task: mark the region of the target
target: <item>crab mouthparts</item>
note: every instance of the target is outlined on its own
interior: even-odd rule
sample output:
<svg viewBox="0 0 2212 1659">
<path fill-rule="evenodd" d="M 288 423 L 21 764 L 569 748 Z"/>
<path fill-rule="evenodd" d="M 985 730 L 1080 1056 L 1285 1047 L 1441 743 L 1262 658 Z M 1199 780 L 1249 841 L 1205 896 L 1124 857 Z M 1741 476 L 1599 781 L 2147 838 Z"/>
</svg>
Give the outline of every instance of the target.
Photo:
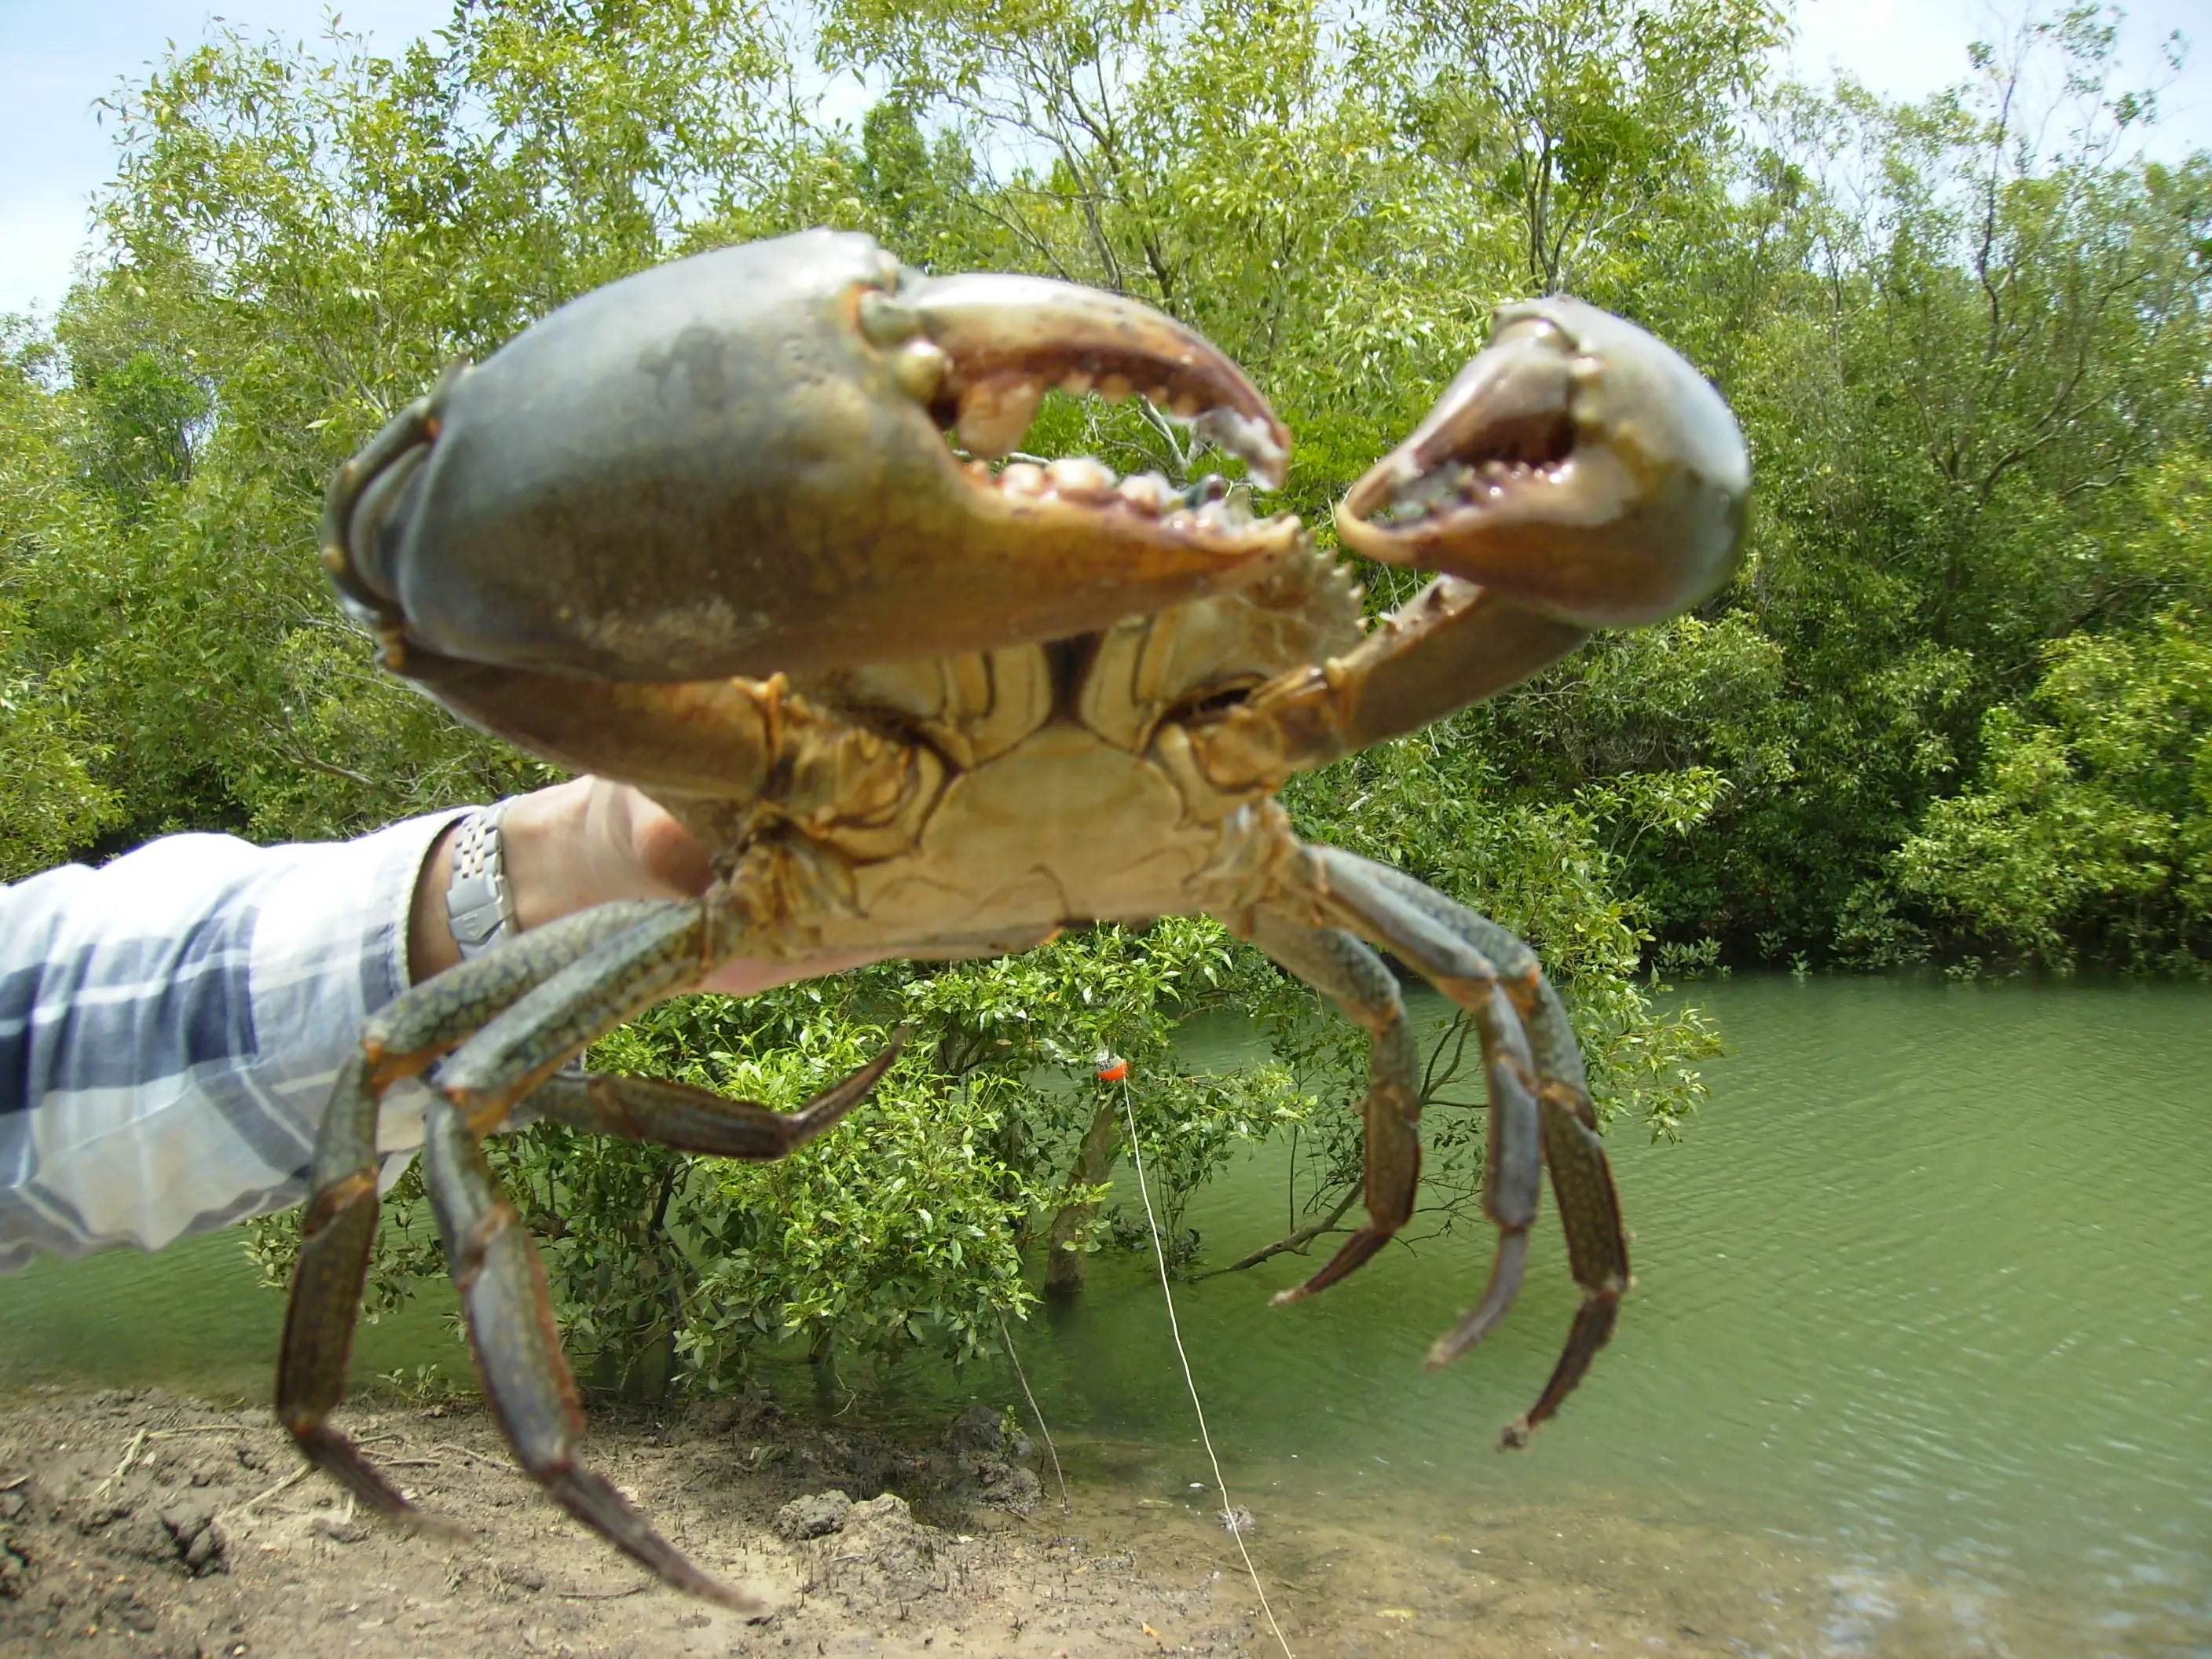
<svg viewBox="0 0 2212 1659">
<path fill-rule="evenodd" d="M 907 274 L 896 292 L 868 291 L 860 300 L 860 328 L 886 356 L 901 386 L 972 454 L 987 460 L 1004 458 L 1020 445 L 1049 389 L 1099 395 L 1114 403 L 1138 394 L 1220 448 L 1242 458 L 1261 482 L 1279 489 L 1286 471 L 1289 433 L 1239 368 L 1199 334 L 1137 301 L 1045 278 L 978 274 L 931 278 Z M 1156 473 L 1121 479 L 1096 460 L 1068 460 L 1038 467 L 1018 460 L 999 475 L 1000 489 L 1030 496 L 1049 492 L 1097 505 L 1118 503 L 1153 517 L 1229 506 L 1220 488 L 1206 501 L 1192 502 Z"/>
</svg>

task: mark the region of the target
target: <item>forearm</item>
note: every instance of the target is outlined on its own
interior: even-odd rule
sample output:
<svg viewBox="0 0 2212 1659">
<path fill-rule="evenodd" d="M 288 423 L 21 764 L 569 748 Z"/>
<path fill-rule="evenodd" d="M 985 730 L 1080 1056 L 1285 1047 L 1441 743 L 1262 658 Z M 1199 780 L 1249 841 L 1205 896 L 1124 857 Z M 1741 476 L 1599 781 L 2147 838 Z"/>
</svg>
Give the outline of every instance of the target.
<svg viewBox="0 0 2212 1659">
<path fill-rule="evenodd" d="M 368 1016 L 409 983 L 410 921 L 426 854 L 454 813 L 404 823 L 353 842 L 260 848 L 226 836 L 188 836 L 161 840 L 95 871 L 71 866 L 0 890 L 0 1270 L 44 1250 L 73 1254 L 124 1242 L 153 1249 L 177 1237 L 291 1202 L 299 1195 L 315 1133 L 337 1066 Z"/>
<path fill-rule="evenodd" d="M 592 904 L 638 896 L 689 896 L 704 888 L 709 874 L 703 853 L 664 815 L 649 807 L 635 792 L 589 777 L 514 798 L 507 805 L 501 824 L 505 873 L 514 895 L 517 923 L 525 931 Z M 446 896 L 451 881 L 457 820 L 434 844 L 416 890 L 409 934 L 411 979 L 417 983 L 461 959 L 448 921 Z"/>
<path fill-rule="evenodd" d="M 502 817 L 503 862 L 520 930 L 526 931 L 580 908 L 621 899 L 692 896 L 705 889 L 711 874 L 705 852 L 668 815 L 633 788 L 586 776 L 512 799 Z M 448 921 L 446 895 L 452 878 L 454 832 L 450 827 L 428 853 L 415 896 L 408 934 L 412 981 L 420 982 L 461 959 Z M 739 995 L 877 959 L 872 954 L 854 953 L 811 960 L 738 961 L 720 966 L 699 988 Z"/>
<path fill-rule="evenodd" d="M 446 912 L 453 832 L 467 809 L 454 809 L 347 842 L 259 848 L 228 836 L 183 836 L 155 842 L 96 871 L 71 866 L 0 890 L 0 1273 L 44 1252 L 77 1254 L 120 1243 L 148 1248 L 297 1200 L 336 1073 L 370 1012 L 460 959 Z M 709 879 L 706 854 L 668 815 L 633 789 L 587 777 L 514 799 L 502 820 L 503 856 L 520 930 L 611 899 L 695 896 Z M 866 957 L 723 963 L 701 987 L 738 994 L 866 961 Z M 379 1145 L 400 1152 L 419 1138 L 419 1098 L 387 1103 Z"/>
</svg>

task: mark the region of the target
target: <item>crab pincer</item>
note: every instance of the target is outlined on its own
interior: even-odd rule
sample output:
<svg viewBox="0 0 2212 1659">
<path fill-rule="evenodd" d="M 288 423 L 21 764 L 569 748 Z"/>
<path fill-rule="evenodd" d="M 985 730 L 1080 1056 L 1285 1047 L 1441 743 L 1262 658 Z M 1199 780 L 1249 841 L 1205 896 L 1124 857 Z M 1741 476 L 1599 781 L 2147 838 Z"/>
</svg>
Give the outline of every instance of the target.
<svg viewBox="0 0 2212 1659">
<path fill-rule="evenodd" d="M 409 407 L 340 476 L 331 493 L 323 538 L 325 567 L 400 672 L 411 649 L 472 662 L 612 680 L 668 682 L 851 666 L 1063 636 L 1258 578 L 1294 545 L 1296 523 L 1191 504 L 1090 461 L 989 468 L 1018 443 L 1048 389 L 1141 394 L 1241 459 L 1267 483 L 1281 483 L 1289 434 L 1243 372 L 1199 334 L 1140 302 L 1068 283 L 1022 276 L 921 274 L 859 234 L 814 231 L 712 252 L 647 270 L 576 299 Z"/>
<path fill-rule="evenodd" d="M 1712 593 L 1735 569 L 1741 544 L 1750 480 L 1748 450 L 1729 405 L 1686 360 L 1635 325 L 1574 298 L 1554 296 L 1500 307 L 1488 343 L 1466 365 L 1412 434 L 1358 481 L 1336 508 L 1336 527 L 1346 545 L 1374 560 L 1448 572 L 1551 617 L 1585 629 L 1639 625 L 1667 618 Z"/>
</svg>

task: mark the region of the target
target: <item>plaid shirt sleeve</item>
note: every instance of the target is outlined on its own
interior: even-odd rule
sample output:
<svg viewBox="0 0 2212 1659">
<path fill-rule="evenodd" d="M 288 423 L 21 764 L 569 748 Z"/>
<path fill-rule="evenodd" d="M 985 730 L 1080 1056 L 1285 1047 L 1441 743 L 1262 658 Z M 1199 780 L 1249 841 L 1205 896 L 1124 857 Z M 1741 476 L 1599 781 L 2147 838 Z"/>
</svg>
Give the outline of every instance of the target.
<svg viewBox="0 0 2212 1659">
<path fill-rule="evenodd" d="M 157 841 L 97 869 L 66 866 L 0 890 L 0 1273 L 20 1268 L 41 1252 L 75 1255 L 125 1243 L 146 1249 L 294 1203 L 303 1194 L 313 1139 L 338 1066 L 366 1016 L 406 987 L 409 917 L 418 871 L 454 811 L 403 822 L 356 842 L 262 848 L 222 835 L 184 835 Z M 410 1114 L 391 1113 L 392 1152 L 410 1145 Z"/>
</svg>

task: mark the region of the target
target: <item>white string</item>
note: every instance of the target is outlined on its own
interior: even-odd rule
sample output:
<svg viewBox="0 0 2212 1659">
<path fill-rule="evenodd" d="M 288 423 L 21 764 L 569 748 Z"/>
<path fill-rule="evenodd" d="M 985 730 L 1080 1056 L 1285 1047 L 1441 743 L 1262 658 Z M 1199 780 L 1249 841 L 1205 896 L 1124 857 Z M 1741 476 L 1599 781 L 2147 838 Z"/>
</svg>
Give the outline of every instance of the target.
<svg viewBox="0 0 2212 1659">
<path fill-rule="evenodd" d="M 1067 1486 L 1057 1455 L 1056 1448 L 1037 1401 L 1027 1380 L 1002 1315 L 1000 1319 L 1002 1339 L 1018 1377 L 1047 1447 L 1061 1493 L 1064 1513 L 1072 1513 Z"/>
<path fill-rule="evenodd" d="M 1129 1132 L 1132 1158 L 1154 1246 L 1172 1336 L 1192 1401 L 1201 1439 L 1211 1464 L 1222 1504 L 1222 1517 L 1237 1544 L 1268 1624 L 1287 1659 L 1296 1659 L 1268 1603 L 1261 1581 L 1244 1542 L 1243 1527 L 1239 1525 L 1211 1438 L 1180 1329 L 1169 1278 L 1160 1233 L 1149 1195 L 1128 1083 L 1121 1081 L 1122 1103 Z"/>
</svg>

